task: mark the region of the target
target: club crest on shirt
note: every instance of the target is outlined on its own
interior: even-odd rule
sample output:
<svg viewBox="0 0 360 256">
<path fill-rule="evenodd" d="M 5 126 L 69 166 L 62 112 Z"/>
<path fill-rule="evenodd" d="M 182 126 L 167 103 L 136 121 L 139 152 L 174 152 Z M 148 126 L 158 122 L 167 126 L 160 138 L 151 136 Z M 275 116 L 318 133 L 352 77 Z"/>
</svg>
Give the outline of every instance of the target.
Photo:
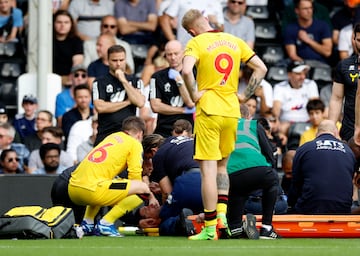
<svg viewBox="0 0 360 256">
<path fill-rule="evenodd" d="M 106 93 L 113 93 L 114 89 L 113 91 L 113 86 L 110 84 L 109 83 L 106 87 Z"/>
</svg>

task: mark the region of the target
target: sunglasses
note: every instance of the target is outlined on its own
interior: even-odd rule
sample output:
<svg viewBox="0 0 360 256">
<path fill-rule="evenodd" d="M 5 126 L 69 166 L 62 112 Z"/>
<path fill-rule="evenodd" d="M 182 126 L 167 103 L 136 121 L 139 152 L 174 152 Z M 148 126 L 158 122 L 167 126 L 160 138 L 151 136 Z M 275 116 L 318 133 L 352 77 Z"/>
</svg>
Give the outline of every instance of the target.
<svg viewBox="0 0 360 256">
<path fill-rule="evenodd" d="M 74 77 L 76 78 L 80 76 L 83 78 L 86 78 L 88 76 L 86 74 L 82 73 L 83 74 L 77 73 L 75 73 Z"/>
<path fill-rule="evenodd" d="M 233 3 L 231 4 L 235 4 L 242 5 L 246 2 L 237 1 L 233 0 L 229 2 Z"/>
<path fill-rule="evenodd" d="M 18 158 L 10 158 L 6 161 L 9 163 L 15 162 L 14 161 L 18 162 L 21 160 Z"/>
<path fill-rule="evenodd" d="M 109 28 L 113 29 L 117 26 L 115 25 L 103 24 L 102 26 L 105 28 Z"/>
</svg>

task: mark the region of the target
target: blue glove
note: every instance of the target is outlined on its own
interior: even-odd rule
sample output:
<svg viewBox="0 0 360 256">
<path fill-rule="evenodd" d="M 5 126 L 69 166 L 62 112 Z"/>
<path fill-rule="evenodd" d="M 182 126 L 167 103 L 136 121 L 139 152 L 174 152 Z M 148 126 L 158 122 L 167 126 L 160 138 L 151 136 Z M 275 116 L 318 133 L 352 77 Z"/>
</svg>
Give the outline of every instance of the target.
<svg viewBox="0 0 360 256">
<path fill-rule="evenodd" d="M 180 76 L 180 74 L 177 70 L 173 69 L 169 69 L 168 73 L 168 77 L 171 79 L 175 80 L 176 77 Z"/>
<path fill-rule="evenodd" d="M 187 114 L 193 114 L 195 112 L 196 108 L 195 107 L 191 108 L 185 107 L 184 113 Z"/>
</svg>

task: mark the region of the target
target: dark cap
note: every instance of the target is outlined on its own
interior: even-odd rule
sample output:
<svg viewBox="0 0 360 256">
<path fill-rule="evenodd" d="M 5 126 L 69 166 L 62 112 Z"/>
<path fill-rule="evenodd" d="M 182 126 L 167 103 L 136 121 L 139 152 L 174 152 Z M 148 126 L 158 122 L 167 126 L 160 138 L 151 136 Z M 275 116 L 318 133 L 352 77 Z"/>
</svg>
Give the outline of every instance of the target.
<svg viewBox="0 0 360 256">
<path fill-rule="evenodd" d="M 38 103 L 37 99 L 34 95 L 30 94 L 28 95 L 24 95 L 22 102 L 24 105 L 24 103 L 28 103 L 37 104 Z"/>
<path fill-rule="evenodd" d="M 87 72 L 87 68 L 83 65 L 79 64 L 81 65 L 76 65 L 71 68 L 71 73 L 74 73 L 80 70 L 85 71 L 83 72 Z"/>
<path fill-rule="evenodd" d="M 310 66 L 305 64 L 305 62 L 299 61 L 293 61 L 295 62 L 291 62 L 287 67 L 287 71 L 289 72 L 300 73 L 304 71 L 305 69 L 306 71 L 310 70 Z"/>
<path fill-rule="evenodd" d="M 5 104 L 4 104 L 0 102 L 0 115 L 5 114 L 7 114 L 7 110 Z"/>
</svg>

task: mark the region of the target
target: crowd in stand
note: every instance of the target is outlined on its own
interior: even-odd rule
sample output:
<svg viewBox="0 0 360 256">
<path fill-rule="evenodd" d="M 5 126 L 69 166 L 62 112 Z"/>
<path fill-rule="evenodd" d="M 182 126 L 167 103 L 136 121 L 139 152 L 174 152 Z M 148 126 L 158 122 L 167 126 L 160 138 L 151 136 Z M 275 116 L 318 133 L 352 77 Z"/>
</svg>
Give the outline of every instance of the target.
<svg viewBox="0 0 360 256">
<path fill-rule="evenodd" d="M 357 207 L 358 193 L 350 181 L 357 167 L 355 159 L 346 144 L 354 134 L 355 111 L 354 107 L 358 73 L 358 54 L 360 50 L 360 7 L 353 6 L 346 0 L 321 1 L 311 0 L 278 1 L 236 0 L 198 0 L 192 1 L 168 0 L 53 0 L 53 72 L 62 78 L 63 91 L 56 96 L 55 113 L 39 108 L 37 95 L 25 95 L 22 101 L 22 107 L 14 117 L 8 115 L 7 107 L 0 102 L 0 174 L 26 173 L 30 175 L 41 174 L 61 174 L 63 170 L 81 162 L 93 148 L 101 143 L 108 135 L 120 132 L 123 121 L 130 116 L 139 116 L 145 123 L 144 137 L 159 133 L 164 139 L 174 135 L 174 123 L 179 120 L 186 120 L 193 126 L 195 115 L 195 105 L 184 85 L 182 74 L 184 50 L 191 36 L 182 26 L 181 19 L 189 9 L 199 9 L 208 19 L 212 29 L 229 33 L 241 38 L 261 59 L 268 45 L 279 46 L 285 57 L 276 62 L 264 61 L 268 67 L 285 67 L 283 79 L 276 81 L 265 78 L 251 97 L 245 101 L 239 96 L 240 102 L 246 105 L 249 112 L 248 119 L 257 120 L 262 126 L 273 148 L 274 163 L 269 164 L 279 175 L 279 184 L 272 183 L 272 201 L 286 201 L 285 195 L 289 195 L 289 212 L 312 214 L 351 213 L 351 208 Z M 12 42 L 25 35 L 27 14 L 26 1 L 0 0 L 0 43 Z M 330 157 L 332 165 L 327 164 L 323 169 L 316 160 L 304 157 L 311 152 L 316 152 L 311 145 L 317 141 L 316 146 L 340 153 Z M 244 64 L 239 75 L 238 94 L 243 94 L 251 76 L 251 70 Z M 262 24 L 276 24 L 276 37 L 268 40 L 258 34 Z M 329 69 L 332 82 L 324 85 L 321 78 L 315 79 L 316 68 Z M 315 187 L 322 183 L 322 179 L 328 179 L 328 186 L 336 186 L 336 191 L 330 188 L 316 191 L 312 195 L 307 186 Z M 249 202 L 259 202 L 262 198 L 262 193 L 249 193 Z M 143 173 L 149 184 L 160 182 L 159 177 Z M 341 169 L 347 175 L 341 183 L 333 168 Z M 330 171 L 311 176 L 307 171 L 315 172 L 326 168 Z M 148 149 L 144 149 L 145 164 L 155 155 L 146 155 Z M 164 184 L 160 183 L 157 189 L 164 192 Z M 306 174 L 314 181 L 307 185 Z M 347 160 L 348 165 L 334 165 Z M 318 160 L 331 154 L 318 155 Z M 287 212 L 282 210 L 277 211 L 275 206 L 275 214 Z M 171 191 L 166 191 L 165 202 Z M 250 11 L 252 7 L 259 8 L 254 12 Z"/>
</svg>

